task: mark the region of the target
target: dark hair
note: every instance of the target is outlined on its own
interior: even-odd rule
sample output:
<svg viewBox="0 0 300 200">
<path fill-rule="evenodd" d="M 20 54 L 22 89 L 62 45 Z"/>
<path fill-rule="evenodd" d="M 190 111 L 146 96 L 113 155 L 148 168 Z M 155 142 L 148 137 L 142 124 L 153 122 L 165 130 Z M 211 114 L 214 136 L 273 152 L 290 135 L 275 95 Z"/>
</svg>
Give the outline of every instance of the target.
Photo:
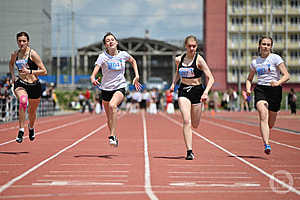
<svg viewBox="0 0 300 200">
<path fill-rule="evenodd" d="M 108 32 L 104 35 L 103 40 L 103 44 L 105 44 L 105 41 L 106 37 L 111 35 L 112 36 L 113 36 L 116 41 L 118 41 L 117 38 L 112 34 L 114 33 Z"/>
<path fill-rule="evenodd" d="M 271 49 L 273 45 L 273 41 L 272 37 L 268 36 L 262 36 L 259 40 L 258 54 L 260 55 L 260 46 L 263 39 L 270 39 L 271 41 Z M 272 48 L 271 51 L 269 52 L 272 52 Z"/>
<path fill-rule="evenodd" d="M 198 41 L 196 37 L 197 36 L 191 35 L 190 35 L 186 37 L 184 41 L 184 45 L 186 45 L 188 40 L 192 38 L 192 40 L 193 38 L 196 42 L 198 46 Z"/>
<path fill-rule="evenodd" d="M 29 37 L 28 33 L 24 32 L 20 32 L 16 34 L 16 39 L 18 40 L 19 37 L 24 36 L 26 37 L 29 42 Z"/>
</svg>

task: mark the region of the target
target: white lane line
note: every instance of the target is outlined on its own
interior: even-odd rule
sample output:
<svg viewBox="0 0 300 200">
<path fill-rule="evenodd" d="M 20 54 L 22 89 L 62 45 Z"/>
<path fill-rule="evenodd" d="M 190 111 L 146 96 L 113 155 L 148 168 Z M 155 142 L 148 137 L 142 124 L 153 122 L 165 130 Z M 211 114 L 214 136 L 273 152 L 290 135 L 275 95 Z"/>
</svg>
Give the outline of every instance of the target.
<svg viewBox="0 0 300 200">
<path fill-rule="evenodd" d="M 111 179 L 107 178 L 108 179 L 101 179 L 102 182 L 128 182 L 128 180 L 124 179 L 114 179 L 116 178 Z M 40 182 L 49 182 L 60 181 L 62 180 L 52 179 L 38 179 L 35 181 Z M 73 178 L 69 180 L 63 180 L 66 181 L 70 181 L 68 182 L 75 181 L 83 181 L 81 180 L 74 180 Z M 94 180 L 88 179 L 88 181 L 96 182 L 99 180 Z M 14 185 L 16 186 L 10 186 L 13 187 L 19 187 L 19 185 Z"/>
<path fill-rule="evenodd" d="M 145 191 L 148 196 L 151 200 L 158 200 L 158 199 L 152 190 L 151 185 L 150 169 L 150 165 L 148 149 L 147 132 L 147 128 L 146 124 L 145 115 L 146 114 L 142 113 L 142 117 L 144 133 L 144 147 L 145 165 Z"/>
<path fill-rule="evenodd" d="M 53 182 L 43 183 L 32 183 L 33 186 L 97 186 L 102 185 L 100 186 L 105 186 L 110 185 L 108 186 L 113 186 L 118 185 L 116 186 L 124 185 L 124 183 L 100 182 L 82 181 L 51 181 Z"/>
<path fill-rule="evenodd" d="M 288 189 L 288 191 L 291 191 L 299 195 L 300 195 L 300 191 L 295 188 L 292 186 L 278 179 L 272 175 L 266 172 L 262 169 L 249 162 L 233 153 L 227 150 L 219 145 L 215 143 L 193 130 L 193 133 L 202 139 L 214 146 L 226 153 L 242 162 L 256 170 L 265 176 L 284 187 Z M 175 120 L 164 114 L 160 114 L 172 122 L 182 127 L 182 124 Z"/>
<path fill-rule="evenodd" d="M 176 174 L 249 174 L 246 172 L 169 172 L 167 173 Z"/>
<path fill-rule="evenodd" d="M 228 176 L 224 177 L 218 176 L 213 177 L 203 176 L 169 176 L 169 178 L 192 178 L 190 179 L 196 178 L 200 178 L 207 179 L 205 178 L 210 179 L 225 179 L 229 178 L 236 179 L 249 179 L 253 177 L 241 177 L 237 176 L 239 177 Z"/>
<path fill-rule="evenodd" d="M 194 182 L 178 182 L 176 183 L 169 183 L 170 186 L 182 186 L 187 187 L 185 186 L 192 187 L 227 187 L 232 188 L 249 187 L 260 187 L 261 185 L 257 183 L 241 183 L 225 184 L 224 183 L 222 184 L 212 183 L 214 184 L 201 184 Z"/>
<path fill-rule="evenodd" d="M 215 164 L 217 165 L 211 164 L 199 164 L 201 165 L 197 164 L 188 164 L 190 165 L 182 164 L 168 164 L 168 166 L 181 167 L 231 167 L 235 166 L 231 164 L 229 165 L 221 165 Z"/>
<path fill-rule="evenodd" d="M 50 120 L 36 121 L 38 124 L 38 125 L 51 122 L 56 121 L 62 120 L 60 119 L 55 118 L 55 119 Z M 15 129 L 19 127 L 20 126 L 14 126 L 5 128 L 4 127 L 0 129 L 0 132 L 4 132 L 5 131 L 6 132 L 8 130 Z"/>
<path fill-rule="evenodd" d="M 128 171 L 93 171 L 95 170 L 87 171 L 79 171 L 73 170 L 71 171 L 49 171 L 49 173 L 128 173 Z"/>
<path fill-rule="evenodd" d="M 243 131 L 227 126 L 215 123 L 210 121 L 204 120 L 201 121 L 214 125 L 215 126 L 216 126 L 227 129 L 229 129 L 229 130 L 237 132 L 241 134 L 250 136 L 261 140 L 262 138 L 259 136 L 257 136 L 248 132 Z M 278 142 L 273 140 L 269 140 L 270 142 L 283 146 L 294 149 L 299 150 L 300 150 L 300 148 L 290 145 Z"/>
<path fill-rule="evenodd" d="M 43 175 L 43 177 L 128 177 L 128 175 L 88 175 L 84 174 L 86 175 Z"/>
<path fill-rule="evenodd" d="M 90 164 L 74 163 L 65 163 L 60 165 L 67 166 L 129 166 L 132 164 Z"/>
<path fill-rule="evenodd" d="M 83 119 L 82 119 L 68 123 L 60 126 L 55 126 L 57 127 L 47 129 L 39 132 L 36 132 L 36 135 L 44 134 L 45 133 L 56 130 L 57 129 L 63 128 L 69 126 L 76 124 L 80 122 L 89 120 L 91 117 Z M 15 138 L 14 140 L 11 140 L 0 144 L 0 146 L 1 146 L 14 142 L 16 142 Z M 28 136 L 24 136 L 23 139 L 28 138 Z"/>
<path fill-rule="evenodd" d="M 226 121 L 242 124 L 245 124 L 250 126 L 259 127 L 257 124 L 258 123 L 252 122 L 242 121 L 240 120 L 230 119 L 222 117 L 216 117 L 221 120 Z M 299 131 L 286 129 L 287 128 L 273 127 L 272 130 L 276 130 L 280 132 L 283 132 L 295 135 L 300 135 Z"/>
<path fill-rule="evenodd" d="M 102 129 L 107 126 L 106 122 L 105 124 L 91 132 L 87 135 L 78 140 L 72 144 L 66 147 L 58 152 L 47 159 L 44 160 L 38 164 L 26 171 L 22 174 L 14 178 L 5 184 L 0 187 L 0 193 L 1 193 L 8 188 L 13 184 L 19 180 L 20 180 L 26 176 L 27 175 L 34 171 L 51 160 L 55 158 L 64 152 L 73 147 L 87 138 L 96 133 Z"/>
</svg>

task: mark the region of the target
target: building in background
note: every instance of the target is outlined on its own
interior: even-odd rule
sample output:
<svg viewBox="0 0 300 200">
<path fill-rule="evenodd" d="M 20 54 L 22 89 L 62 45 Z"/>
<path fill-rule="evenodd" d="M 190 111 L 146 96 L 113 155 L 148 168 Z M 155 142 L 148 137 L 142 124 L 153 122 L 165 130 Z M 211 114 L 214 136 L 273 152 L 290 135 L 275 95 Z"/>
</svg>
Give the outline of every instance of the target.
<svg viewBox="0 0 300 200">
<path fill-rule="evenodd" d="M 47 68 L 49 73 L 52 71 L 51 64 L 51 0 L 28 0 L 24 1 L 18 0 L 1 0 L 0 5 L 0 25 L 1 29 L 0 36 L 0 42 L 1 46 L 0 51 L 0 75 L 9 72 L 8 63 L 10 59 L 10 53 L 17 49 L 16 37 L 16 33 L 23 31 L 28 32 L 30 39 L 30 46 L 38 52 Z"/>
<path fill-rule="evenodd" d="M 210 0 L 205 1 L 205 35 L 204 33 L 206 59 L 208 63 L 212 68 L 214 74 L 218 74 L 223 73 L 223 77 L 226 78 L 226 85 L 216 85 L 217 89 L 225 89 L 228 87 L 234 87 L 238 88 L 239 82 L 244 85 L 249 69 L 250 62 L 258 55 L 257 48 L 259 38 L 264 35 L 273 37 L 274 42 L 273 51 L 283 57 L 290 73 L 291 77 L 285 88 L 287 91 L 289 87 L 300 88 L 300 0 Z M 219 79 L 219 74 L 216 78 L 217 84 Z M 225 34 L 219 33 L 223 29 Z M 226 55 L 224 59 L 224 51 Z"/>
<path fill-rule="evenodd" d="M 127 38 L 119 39 L 119 45 L 118 49 L 121 50 L 126 51 L 136 59 L 139 70 L 140 80 L 143 84 L 147 82 L 149 77 L 159 77 L 168 82 L 171 83 L 176 67 L 174 60 L 176 56 L 183 53 L 184 49 L 175 45 L 170 44 L 163 41 L 147 38 L 129 37 L 131 38 Z M 97 59 L 99 54 L 105 50 L 104 44 L 100 40 L 100 42 L 93 44 L 77 49 L 77 59 L 76 66 L 78 66 L 76 69 L 76 74 L 91 74 L 94 67 L 94 64 Z M 129 70 L 126 71 L 127 80 L 130 80 L 129 76 L 133 74 L 133 69 L 128 62 Z"/>
<path fill-rule="evenodd" d="M 226 29 L 226 0 L 204 0 L 204 37 L 203 42 L 204 40 L 204 45 L 205 59 L 211 70 L 215 78 L 215 82 L 213 88 L 219 90 L 224 90 L 227 88 L 226 71 L 226 63 L 227 59 L 226 50 L 226 34 L 227 36 Z"/>
</svg>

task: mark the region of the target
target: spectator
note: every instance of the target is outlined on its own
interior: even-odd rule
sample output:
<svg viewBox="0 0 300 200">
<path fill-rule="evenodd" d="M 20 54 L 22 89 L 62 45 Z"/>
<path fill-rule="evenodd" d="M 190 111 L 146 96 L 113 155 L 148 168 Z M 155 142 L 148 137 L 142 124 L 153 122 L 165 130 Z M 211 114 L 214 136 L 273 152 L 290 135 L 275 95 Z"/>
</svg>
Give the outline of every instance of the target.
<svg viewBox="0 0 300 200">
<path fill-rule="evenodd" d="M 241 111 L 242 111 L 246 110 L 248 113 L 249 109 L 249 104 L 248 99 L 249 99 L 247 95 L 246 91 L 243 90 L 242 93 L 242 98 L 241 107 Z"/>
<path fill-rule="evenodd" d="M 214 107 L 214 111 L 216 112 L 220 111 L 218 110 L 219 104 L 219 100 L 220 102 L 219 95 L 219 94 L 217 90 L 216 89 L 213 93 L 213 97 Z"/>
<path fill-rule="evenodd" d="M 82 108 L 82 113 L 86 112 L 85 111 L 85 107 L 88 106 L 88 109 L 91 114 L 93 111 L 90 100 L 91 96 L 89 89 L 86 89 L 85 96 L 84 94 L 85 102 L 85 103 L 83 107 Z"/>
<path fill-rule="evenodd" d="M 227 91 L 224 91 L 221 104 L 222 108 L 226 110 L 229 110 L 228 106 L 229 100 L 229 95 Z"/>
<path fill-rule="evenodd" d="M 289 93 L 288 96 L 288 104 L 290 105 L 291 113 L 291 114 L 295 114 L 296 116 L 296 105 L 297 97 L 293 88 L 291 88 Z"/>
</svg>

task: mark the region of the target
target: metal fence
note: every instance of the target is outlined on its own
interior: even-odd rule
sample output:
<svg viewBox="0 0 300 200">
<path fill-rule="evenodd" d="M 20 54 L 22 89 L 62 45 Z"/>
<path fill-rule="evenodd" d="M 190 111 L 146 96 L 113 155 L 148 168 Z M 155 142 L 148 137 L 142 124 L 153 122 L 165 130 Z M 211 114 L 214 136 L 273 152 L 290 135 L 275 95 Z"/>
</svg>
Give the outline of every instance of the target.
<svg viewBox="0 0 300 200">
<path fill-rule="evenodd" d="M 0 123 L 3 122 L 7 122 L 11 121 L 18 120 L 19 112 L 19 104 L 18 100 L 14 97 L 10 99 L 2 99 L 0 102 Z M 38 117 L 43 116 L 50 116 L 55 114 L 56 108 L 55 110 L 55 105 L 52 99 L 41 98 L 41 100 L 39 106 L 37 110 L 37 115 Z"/>
</svg>

